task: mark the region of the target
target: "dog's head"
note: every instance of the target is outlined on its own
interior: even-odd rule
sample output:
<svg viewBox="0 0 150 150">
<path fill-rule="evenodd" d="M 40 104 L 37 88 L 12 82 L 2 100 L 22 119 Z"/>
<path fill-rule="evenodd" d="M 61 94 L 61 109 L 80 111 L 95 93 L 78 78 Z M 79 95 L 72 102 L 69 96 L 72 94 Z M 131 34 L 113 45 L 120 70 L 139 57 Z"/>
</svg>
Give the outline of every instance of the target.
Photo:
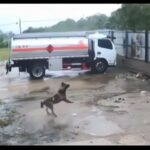
<svg viewBox="0 0 150 150">
<path fill-rule="evenodd" d="M 70 85 L 63 82 L 62 81 L 61 86 L 62 89 L 66 89 L 70 87 Z"/>
</svg>

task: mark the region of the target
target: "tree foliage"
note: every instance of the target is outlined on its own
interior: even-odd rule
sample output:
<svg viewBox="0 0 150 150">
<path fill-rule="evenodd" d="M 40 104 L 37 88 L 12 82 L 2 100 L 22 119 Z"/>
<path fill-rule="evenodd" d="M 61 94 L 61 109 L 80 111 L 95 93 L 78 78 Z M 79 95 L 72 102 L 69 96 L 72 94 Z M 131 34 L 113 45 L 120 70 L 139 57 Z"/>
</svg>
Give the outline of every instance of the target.
<svg viewBox="0 0 150 150">
<path fill-rule="evenodd" d="M 8 46 L 8 38 L 6 34 L 4 34 L 1 30 L 0 32 L 0 48 L 3 48 Z"/>
<path fill-rule="evenodd" d="M 79 19 L 78 21 L 74 21 L 73 19 L 66 19 L 65 21 L 61 21 L 54 25 L 50 27 L 40 28 L 35 28 L 29 27 L 26 31 L 25 29 L 24 33 L 31 32 L 59 32 L 64 31 L 62 32 L 69 31 L 81 31 L 86 30 L 101 29 L 105 28 L 108 21 L 109 17 L 105 16 L 107 15 L 101 14 L 98 14 L 84 18 Z"/>
<path fill-rule="evenodd" d="M 150 27 L 150 4 L 123 4 L 121 8 L 111 14 L 111 17 L 109 19 L 109 27 L 111 28 L 125 30 L 134 30 L 132 31 L 139 30 L 148 30 Z"/>
</svg>

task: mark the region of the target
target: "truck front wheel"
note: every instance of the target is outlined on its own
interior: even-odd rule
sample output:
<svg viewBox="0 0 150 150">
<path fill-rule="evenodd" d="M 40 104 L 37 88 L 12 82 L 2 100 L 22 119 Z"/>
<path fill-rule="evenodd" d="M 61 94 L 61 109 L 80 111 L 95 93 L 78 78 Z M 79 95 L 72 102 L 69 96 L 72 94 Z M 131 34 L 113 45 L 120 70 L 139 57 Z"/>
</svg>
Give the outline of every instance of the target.
<svg viewBox="0 0 150 150">
<path fill-rule="evenodd" d="M 94 63 L 94 65 L 92 71 L 96 73 L 104 73 L 106 70 L 108 66 L 107 61 L 106 61 L 102 59 L 98 59 L 100 60 L 96 60 Z"/>
<path fill-rule="evenodd" d="M 43 66 L 40 64 L 35 64 L 33 65 L 32 65 L 29 71 L 30 77 L 33 79 L 42 79 L 45 75 L 45 70 L 44 66 Z"/>
</svg>

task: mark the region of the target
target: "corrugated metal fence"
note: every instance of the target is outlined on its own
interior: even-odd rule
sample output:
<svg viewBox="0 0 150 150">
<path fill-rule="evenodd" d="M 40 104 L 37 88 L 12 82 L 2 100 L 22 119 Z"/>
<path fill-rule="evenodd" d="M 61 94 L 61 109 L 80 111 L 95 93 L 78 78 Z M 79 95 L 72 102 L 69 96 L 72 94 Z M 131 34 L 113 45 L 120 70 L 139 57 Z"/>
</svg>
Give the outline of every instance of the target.
<svg viewBox="0 0 150 150">
<path fill-rule="evenodd" d="M 117 53 L 118 55 L 123 56 L 127 58 L 134 59 L 146 62 L 150 62 L 150 32 L 148 31 L 140 31 L 136 32 L 128 31 L 117 31 L 113 30 L 115 31 L 109 31 L 108 33 L 113 39 L 113 37 L 117 38 L 113 40 L 114 43 L 116 47 Z"/>
</svg>

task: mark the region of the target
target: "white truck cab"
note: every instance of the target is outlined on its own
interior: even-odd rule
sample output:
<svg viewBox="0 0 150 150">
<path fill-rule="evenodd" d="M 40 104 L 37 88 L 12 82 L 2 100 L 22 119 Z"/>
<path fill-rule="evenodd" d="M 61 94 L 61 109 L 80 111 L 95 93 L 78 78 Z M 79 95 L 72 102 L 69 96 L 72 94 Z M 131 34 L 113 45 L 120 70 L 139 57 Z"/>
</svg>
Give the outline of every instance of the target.
<svg viewBox="0 0 150 150">
<path fill-rule="evenodd" d="M 112 41 L 104 35 L 102 35 L 97 33 L 95 34 L 88 35 L 90 36 L 88 38 L 92 40 L 93 40 L 94 46 L 95 57 L 94 60 L 98 58 L 105 58 L 107 61 L 109 65 L 116 65 L 116 52 L 115 47 Z"/>
<path fill-rule="evenodd" d="M 95 64 L 94 65 L 94 70 L 97 72 L 104 72 L 108 66 L 116 66 L 116 55 L 117 55 L 115 47 L 112 41 L 108 38 L 107 37 L 106 35 L 98 34 L 100 33 L 97 33 L 89 35 L 89 37 L 88 37 L 90 41 L 91 47 L 90 49 L 91 53 L 92 56 L 92 50 L 93 52 L 93 62 L 97 63 Z"/>
</svg>

